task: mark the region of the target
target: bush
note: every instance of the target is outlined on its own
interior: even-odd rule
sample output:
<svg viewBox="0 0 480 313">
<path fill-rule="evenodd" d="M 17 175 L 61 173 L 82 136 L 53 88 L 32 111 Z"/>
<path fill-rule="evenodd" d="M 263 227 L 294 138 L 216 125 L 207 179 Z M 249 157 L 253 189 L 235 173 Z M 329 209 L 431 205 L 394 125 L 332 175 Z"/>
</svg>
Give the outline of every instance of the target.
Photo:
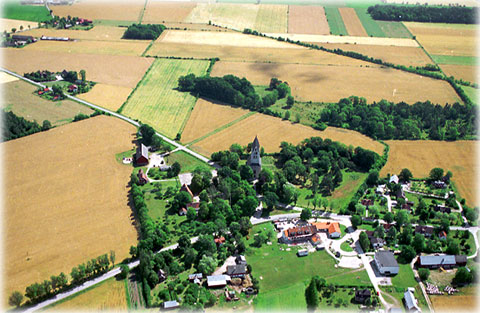
<svg viewBox="0 0 480 313">
<path fill-rule="evenodd" d="M 428 278 L 430 274 L 430 273 L 429 269 L 425 268 L 420 268 L 418 271 L 419 276 L 422 281 L 426 281 Z"/>
<path fill-rule="evenodd" d="M 124 279 L 127 278 L 128 275 L 130 270 L 128 266 L 124 264 L 120 265 L 121 272 L 116 276 L 120 279 Z"/>
</svg>

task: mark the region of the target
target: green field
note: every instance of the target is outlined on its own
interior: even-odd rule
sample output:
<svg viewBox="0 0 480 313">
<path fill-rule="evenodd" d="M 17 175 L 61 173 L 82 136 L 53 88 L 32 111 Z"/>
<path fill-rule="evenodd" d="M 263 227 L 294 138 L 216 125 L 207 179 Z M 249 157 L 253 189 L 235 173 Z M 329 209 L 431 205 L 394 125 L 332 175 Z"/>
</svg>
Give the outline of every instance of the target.
<svg viewBox="0 0 480 313">
<path fill-rule="evenodd" d="M 170 165 L 176 162 L 180 163 L 181 167 L 181 173 L 186 173 L 191 172 L 197 168 L 199 166 L 207 167 L 210 168 L 210 166 L 204 162 L 198 159 L 183 151 L 177 151 L 169 155 L 165 158 L 167 164 Z"/>
<path fill-rule="evenodd" d="M 345 25 L 337 7 L 325 7 L 325 12 L 328 22 L 330 30 L 331 35 L 348 35 Z"/>
<path fill-rule="evenodd" d="M 432 58 L 436 63 L 441 64 L 445 64 L 464 65 L 468 65 L 475 66 L 477 63 L 477 57 L 467 56 L 459 56 L 439 55 L 431 55 Z"/>
<path fill-rule="evenodd" d="M 476 104 L 478 103 L 477 99 L 477 95 L 478 93 L 477 89 L 473 88 L 474 87 L 461 86 L 461 88 L 462 88 L 473 103 Z"/>
<path fill-rule="evenodd" d="M 121 113 L 150 125 L 158 131 L 173 139 L 181 129 L 195 103 L 196 99 L 188 93 L 177 91 L 178 77 L 191 73 L 198 75 L 204 75 L 209 64 L 209 61 L 191 60 L 157 59 L 153 64 L 125 105 Z"/>
<path fill-rule="evenodd" d="M 378 25 L 385 35 L 385 37 L 394 38 L 410 38 L 414 37 L 412 35 L 403 23 L 399 22 L 385 21 L 375 20 L 377 21 L 373 21 Z"/>
<path fill-rule="evenodd" d="M 375 20 L 373 20 L 369 14 L 367 12 L 367 8 L 355 8 L 356 13 L 362 24 L 365 30 L 370 37 L 386 37 L 385 33 L 383 31 L 380 27 Z"/>
<path fill-rule="evenodd" d="M 48 11 L 45 6 L 21 5 L 19 1 L 11 1 L 3 3 L 3 9 L 1 15 L 2 18 L 30 21 L 39 22 L 48 21 L 52 19 Z"/>
</svg>

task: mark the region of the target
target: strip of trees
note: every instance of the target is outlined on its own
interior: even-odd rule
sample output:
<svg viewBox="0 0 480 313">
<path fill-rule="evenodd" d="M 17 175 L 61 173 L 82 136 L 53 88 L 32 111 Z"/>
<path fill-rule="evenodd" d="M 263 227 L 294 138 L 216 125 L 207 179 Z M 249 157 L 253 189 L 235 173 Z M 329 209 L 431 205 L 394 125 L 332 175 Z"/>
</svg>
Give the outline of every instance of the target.
<svg viewBox="0 0 480 313">
<path fill-rule="evenodd" d="M 45 131 L 51 128 L 51 124 L 48 120 L 44 120 L 41 127 L 36 121 L 29 121 L 23 118 L 16 115 L 12 111 L 7 112 L 3 111 L 3 141 L 6 141 L 19 138 L 33 134 L 41 131 Z"/>
<path fill-rule="evenodd" d="M 166 28 L 164 25 L 158 24 L 131 24 L 127 29 L 123 35 L 122 39 L 128 39 L 149 40 L 153 40 L 157 39 Z"/>
</svg>

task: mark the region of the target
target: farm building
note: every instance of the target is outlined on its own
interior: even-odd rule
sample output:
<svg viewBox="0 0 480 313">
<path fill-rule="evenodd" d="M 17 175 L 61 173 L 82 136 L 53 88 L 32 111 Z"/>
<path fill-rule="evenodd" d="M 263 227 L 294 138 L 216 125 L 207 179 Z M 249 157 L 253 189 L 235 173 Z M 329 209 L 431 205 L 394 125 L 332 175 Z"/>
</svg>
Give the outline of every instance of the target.
<svg viewBox="0 0 480 313">
<path fill-rule="evenodd" d="M 379 271 L 382 275 L 394 275 L 398 274 L 399 270 L 399 266 L 395 258 L 393 253 L 389 251 L 379 251 L 375 253 L 374 260 L 377 267 Z"/>
<path fill-rule="evenodd" d="M 238 277 L 240 278 L 244 278 L 247 273 L 247 270 L 246 265 L 230 265 L 228 266 L 227 267 L 227 272 L 226 272 L 230 277 L 234 277 L 234 278 Z"/>
<path fill-rule="evenodd" d="M 297 251 L 297 255 L 300 257 L 304 256 L 308 256 L 309 253 L 307 249 L 302 249 L 304 250 L 299 250 Z"/>
<path fill-rule="evenodd" d="M 179 304 L 177 301 L 165 301 L 163 304 L 163 308 L 166 310 L 179 308 L 180 305 Z"/>
<path fill-rule="evenodd" d="M 12 35 L 11 39 L 17 42 L 23 43 L 32 42 L 36 42 L 37 40 L 36 38 L 32 36 L 16 35 Z"/>
<path fill-rule="evenodd" d="M 453 268 L 459 266 L 465 266 L 467 261 L 466 256 L 464 255 L 429 255 L 425 256 L 420 256 L 417 262 L 417 266 L 425 268 L 434 269 L 440 268 L 447 269 Z"/>
<path fill-rule="evenodd" d="M 193 203 L 189 203 L 186 205 L 187 211 L 190 208 L 194 208 L 196 211 L 197 212 L 199 211 L 200 203 L 201 202 L 191 202 Z"/>
<path fill-rule="evenodd" d="M 247 161 L 247 164 L 252 168 L 254 175 L 255 178 L 257 179 L 260 173 L 261 169 L 261 164 L 260 147 L 259 142 L 257 136 L 256 136 L 252 144 L 251 151 L 251 153 Z"/>
<path fill-rule="evenodd" d="M 370 241 L 374 249 L 378 249 L 383 247 L 385 244 L 385 240 L 381 238 L 377 237 L 372 237 L 371 236 Z"/>
<path fill-rule="evenodd" d="M 300 226 L 291 228 L 286 230 L 282 232 L 282 237 L 280 238 L 281 242 L 288 244 L 305 242 L 309 240 L 317 233 L 317 229 L 315 226 L 309 225 L 307 226 Z"/>
<path fill-rule="evenodd" d="M 141 144 L 140 145 L 137 149 L 135 159 L 137 165 L 145 165 L 149 163 L 148 149 L 145 145 Z"/>
<path fill-rule="evenodd" d="M 435 205 L 434 207 L 434 211 L 444 213 L 451 213 L 451 208 L 448 207 L 443 205 Z"/>
<path fill-rule="evenodd" d="M 407 312 L 421 312 L 421 310 L 418 306 L 418 302 L 414 295 L 414 288 L 410 287 L 404 294 L 404 298 L 403 299 Z"/>
<path fill-rule="evenodd" d="M 142 169 L 140 169 L 137 175 L 139 180 L 139 184 L 141 185 L 145 185 L 144 184 L 148 183 L 148 178 L 146 174 L 144 173 Z"/>
<path fill-rule="evenodd" d="M 426 237 L 430 237 L 433 235 L 434 229 L 433 227 L 427 226 L 423 226 L 419 225 L 415 227 L 415 234 L 419 233 L 420 234 L 424 235 Z"/>
<path fill-rule="evenodd" d="M 232 281 L 231 280 L 230 276 L 226 275 L 215 275 L 213 276 L 207 276 L 207 283 L 208 287 L 222 287 L 226 286 L 228 281 Z"/>
<path fill-rule="evenodd" d="M 355 302 L 365 304 L 366 300 L 371 298 L 371 293 L 370 289 L 362 289 L 360 290 L 356 290 L 355 293 Z"/>
<path fill-rule="evenodd" d="M 439 180 L 440 181 L 435 181 L 433 184 L 434 187 L 438 189 L 443 189 L 447 188 L 447 184 L 443 181 Z"/>
<path fill-rule="evenodd" d="M 326 232 L 330 238 L 339 238 L 341 235 L 341 230 L 338 222 L 319 222 L 317 223 L 313 223 L 313 224 L 316 228 L 318 232 Z"/>
<path fill-rule="evenodd" d="M 42 35 L 40 38 L 41 40 L 58 41 L 68 41 L 71 39 L 68 37 L 58 37 L 46 36 Z"/>
<path fill-rule="evenodd" d="M 203 279 L 203 274 L 201 273 L 196 273 L 194 274 L 190 274 L 188 277 L 188 279 L 189 281 L 199 285 L 201 284 L 201 280 Z"/>
<path fill-rule="evenodd" d="M 390 183 L 398 184 L 399 183 L 399 179 L 397 175 L 392 175 L 389 180 L 389 184 Z"/>
<path fill-rule="evenodd" d="M 236 264 L 243 265 L 247 265 L 247 262 L 245 256 L 241 255 L 238 255 L 235 260 Z"/>
</svg>

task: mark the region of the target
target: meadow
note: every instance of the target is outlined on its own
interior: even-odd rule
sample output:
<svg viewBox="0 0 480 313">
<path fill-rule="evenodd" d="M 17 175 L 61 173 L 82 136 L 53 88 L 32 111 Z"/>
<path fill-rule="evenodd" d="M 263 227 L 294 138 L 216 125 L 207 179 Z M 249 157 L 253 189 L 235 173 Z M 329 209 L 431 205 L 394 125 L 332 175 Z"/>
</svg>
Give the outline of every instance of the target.
<svg viewBox="0 0 480 313">
<path fill-rule="evenodd" d="M 335 35 L 339 35 L 343 36 L 348 34 L 347 31 L 346 27 L 343 20 L 338 8 L 336 7 L 324 7 L 326 16 L 330 30 L 330 34 Z"/>
<path fill-rule="evenodd" d="M 288 30 L 288 5 L 260 5 L 253 28 L 258 31 L 264 33 L 286 33 Z"/>
<path fill-rule="evenodd" d="M 121 106 L 127 99 L 133 89 L 126 87 L 103 84 L 99 83 L 94 86 L 89 92 L 82 94 L 77 95 L 78 98 L 82 99 L 110 110 L 114 111 L 118 110 Z"/>
<path fill-rule="evenodd" d="M 465 65 L 472 66 L 477 64 L 477 57 L 469 56 L 460 56 L 440 55 L 431 55 L 432 58 L 436 63 L 441 64 L 463 65 Z"/>
<path fill-rule="evenodd" d="M 374 22 L 378 25 L 385 35 L 385 37 L 394 38 L 412 38 L 412 35 L 406 27 L 402 22 L 400 22 L 382 21 L 378 20 Z"/>
<path fill-rule="evenodd" d="M 354 9 L 350 8 L 343 7 L 338 9 L 341 16 L 345 25 L 347 32 L 349 36 L 355 36 L 366 37 L 368 36 L 366 31 L 363 26 Z"/>
<path fill-rule="evenodd" d="M 380 37 L 393 37 L 395 38 L 397 36 L 386 36 L 381 27 L 378 25 L 376 20 L 372 19 L 372 17 L 368 14 L 367 9 L 368 8 L 360 7 L 353 9 L 364 28 L 367 35 L 367 36 Z"/>
<path fill-rule="evenodd" d="M 324 8 L 320 6 L 310 6 L 290 5 L 288 12 L 288 33 L 299 34 L 311 34 L 330 35 L 330 30 Z"/>
<path fill-rule="evenodd" d="M 48 10 L 43 6 L 26 6 L 19 3 L 21 1 L 11 1 L 5 2 L 2 6 L 1 18 L 18 20 L 27 21 L 39 22 L 48 21 L 52 19 L 50 15 Z M 26 25 L 23 26 L 26 27 Z"/>
<path fill-rule="evenodd" d="M 209 167 L 209 165 L 187 153 L 184 151 L 177 151 L 165 157 L 165 160 L 168 165 L 172 165 L 173 163 L 178 162 L 181 166 L 181 173 L 189 173 L 193 172 L 196 168 L 201 166 L 205 167 Z"/>
<path fill-rule="evenodd" d="M 209 61 L 191 60 L 181 60 L 157 59 L 153 64 L 134 92 L 130 97 L 123 108 L 122 113 L 128 116 L 139 120 L 150 125 L 158 131 L 169 137 L 174 138 L 182 128 L 195 103 L 195 97 L 187 93 L 174 90 L 177 86 L 179 77 L 191 73 L 198 75 L 203 75 L 209 65 Z"/>
<path fill-rule="evenodd" d="M 5 152 L 5 173 L 10 177 L 9 183 L 5 188 L 5 222 L 4 244 L 9 253 L 5 255 L 4 293 L 5 299 L 15 290 L 24 291 L 26 286 L 36 282 L 40 282 L 62 272 L 69 274 L 72 267 L 110 251 L 115 250 L 117 263 L 129 256 L 129 247 L 137 242 L 137 234 L 128 201 L 128 185 L 131 169 L 116 162 L 115 154 L 132 148 L 136 130 L 134 126 L 115 118 L 106 116 L 98 116 L 1 144 Z"/>
</svg>

